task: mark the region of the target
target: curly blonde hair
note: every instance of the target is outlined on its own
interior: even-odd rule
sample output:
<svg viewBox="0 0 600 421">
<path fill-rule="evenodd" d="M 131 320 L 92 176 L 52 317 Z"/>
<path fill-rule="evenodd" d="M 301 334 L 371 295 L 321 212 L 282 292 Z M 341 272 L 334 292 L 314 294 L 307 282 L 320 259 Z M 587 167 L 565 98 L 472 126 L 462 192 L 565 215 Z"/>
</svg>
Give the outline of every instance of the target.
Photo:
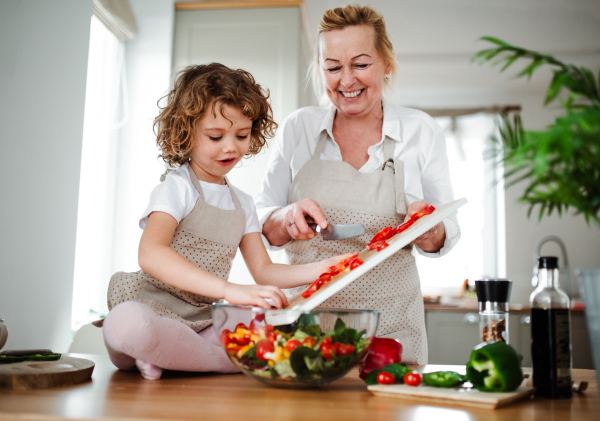
<svg viewBox="0 0 600 421">
<path fill-rule="evenodd" d="M 277 125 L 273 119 L 268 90 L 263 90 L 250 73 L 241 69 L 234 70 L 218 63 L 212 63 L 205 65 L 195 65 L 186 67 L 176 77 L 173 89 L 158 101 L 160 113 L 154 120 L 154 131 L 157 137 L 156 142 L 161 151 L 160 157 L 172 168 L 187 163 L 194 145 L 196 123 L 205 116 L 209 109 L 215 116 L 217 107 L 222 116 L 225 106 L 231 106 L 240 110 L 245 117 L 252 121 L 252 125 L 250 147 L 245 157 L 249 157 L 258 153 L 266 144 L 266 140 L 274 136 Z M 166 99 L 166 104 L 162 107 L 160 102 Z"/>
</svg>

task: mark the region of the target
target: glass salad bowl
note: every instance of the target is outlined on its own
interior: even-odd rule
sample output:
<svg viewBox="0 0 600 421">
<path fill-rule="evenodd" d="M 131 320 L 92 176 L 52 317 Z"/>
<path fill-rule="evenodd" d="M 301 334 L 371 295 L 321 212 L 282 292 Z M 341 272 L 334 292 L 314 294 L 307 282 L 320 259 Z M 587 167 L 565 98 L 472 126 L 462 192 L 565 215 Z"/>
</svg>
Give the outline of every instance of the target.
<svg viewBox="0 0 600 421">
<path fill-rule="evenodd" d="M 354 367 L 363 361 L 374 337 L 379 323 L 380 313 L 374 310 L 345 310 L 321 309 L 308 312 L 298 312 L 290 310 L 265 310 L 257 307 L 214 304 L 212 308 L 213 324 L 230 359 L 246 375 L 271 386 L 286 388 L 307 388 L 320 386 L 334 381 L 344 376 Z"/>
</svg>

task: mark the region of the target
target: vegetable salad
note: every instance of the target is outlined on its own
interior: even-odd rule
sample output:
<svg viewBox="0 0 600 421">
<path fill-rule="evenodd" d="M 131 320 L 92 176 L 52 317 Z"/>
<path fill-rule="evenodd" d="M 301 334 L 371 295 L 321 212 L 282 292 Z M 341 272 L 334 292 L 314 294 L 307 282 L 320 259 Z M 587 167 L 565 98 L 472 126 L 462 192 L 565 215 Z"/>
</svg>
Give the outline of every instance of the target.
<svg viewBox="0 0 600 421">
<path fill-rule="evenodd" d="M 346 327 L 343 321 L 338 318 L 332 331 L 323 332 L 312 315 L 303 315 L 295 324 L 280 326 L 265 325 L 255 319 L 251 321 L 249 326 L 239 323 L 233 332 L 226 329 L 221 332 L 221 340 L 232 361 L 241 368 L 256 376 L 293 381 L 317 380 L 342 375 L 364 356 L 370 344 L 370 340 L 366 337 L 366 330 L 360 331 Z"/>
</svg>

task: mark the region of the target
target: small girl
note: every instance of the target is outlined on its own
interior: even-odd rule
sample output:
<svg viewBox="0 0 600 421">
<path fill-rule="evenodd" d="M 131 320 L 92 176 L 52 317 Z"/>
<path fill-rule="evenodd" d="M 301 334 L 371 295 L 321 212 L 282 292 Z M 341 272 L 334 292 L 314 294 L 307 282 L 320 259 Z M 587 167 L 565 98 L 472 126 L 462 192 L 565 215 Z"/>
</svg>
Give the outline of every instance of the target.
<svg viewBox="0 0 600 421">
<path fill-rule="evenodd" d="M 190 66 L 179 74 L 163 108 L 154 123 L 162 158 L 171 166 L 178 166 L 152 192 L 149 205 L 140 221 L 143 232 L 139 248 L 140 271 L 133 273 L 117 272 L 111 279 L 108 291 L 108 305 L 111 310 L 103 322 L 105 343 L 112 362 L 120 369 L 131 370 L 137 367 L 145 379 L 159 379 L 164 369 L 205 372 L 235 372 L 239 371 L 229 360 L 212 327 L 210 304 L 223 298 L 233 304 L 259 306 L 268 309 L 270 299 L 279 309 L 287 305 L 287 299 L 279 288 L 291 288 L 309 283 L 349 254 L 310 264 L 290 266 L 272 263 L 263 244 L 253 198 L 230 184 L 225 176 L 243 157 L 258 154 L 277 126 L 273 119 L 268 97 L 247 71 L 230 69 L 221 64 L 213 63 L 206 65 Z M 226 282 L 238 247 L 257 285 L 241 285 Z"/>
</svg>

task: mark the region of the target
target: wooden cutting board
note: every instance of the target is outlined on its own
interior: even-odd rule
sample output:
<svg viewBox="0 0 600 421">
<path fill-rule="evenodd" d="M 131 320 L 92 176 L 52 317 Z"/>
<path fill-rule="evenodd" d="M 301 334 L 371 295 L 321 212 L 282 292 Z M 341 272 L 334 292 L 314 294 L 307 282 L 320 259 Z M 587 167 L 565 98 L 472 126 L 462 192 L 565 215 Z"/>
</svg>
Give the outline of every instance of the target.
<svg viewBox="0 0 600 421">
<path fill-rule="evenodd" d="M 396 398 L 416 400 L 433 404 L 456 405 L 482 407 L 492 409 L 503 407 L 532 395 L 535 389 L 531 387 L 521 386 L 517 390 L 510 392 L 481 392 L 475 389 L 469 388 L 438 388 L 421 384 L 417 387 L 409 386 L 402 384 L 396 384 L 392 385 L 376 385 L 368 386 L 368 390 L 375 395 Z"/>
<path fill-rule="evenodd" d="M 0 389 L 38 389 L 72 385 L 90 380 L 95 364 L 91 361 L 84 359 L 65 356 L 61 356 L 60 360 L 52 361 L 25 361 L 17 363 L 0 365 Z"/>
</svg>

